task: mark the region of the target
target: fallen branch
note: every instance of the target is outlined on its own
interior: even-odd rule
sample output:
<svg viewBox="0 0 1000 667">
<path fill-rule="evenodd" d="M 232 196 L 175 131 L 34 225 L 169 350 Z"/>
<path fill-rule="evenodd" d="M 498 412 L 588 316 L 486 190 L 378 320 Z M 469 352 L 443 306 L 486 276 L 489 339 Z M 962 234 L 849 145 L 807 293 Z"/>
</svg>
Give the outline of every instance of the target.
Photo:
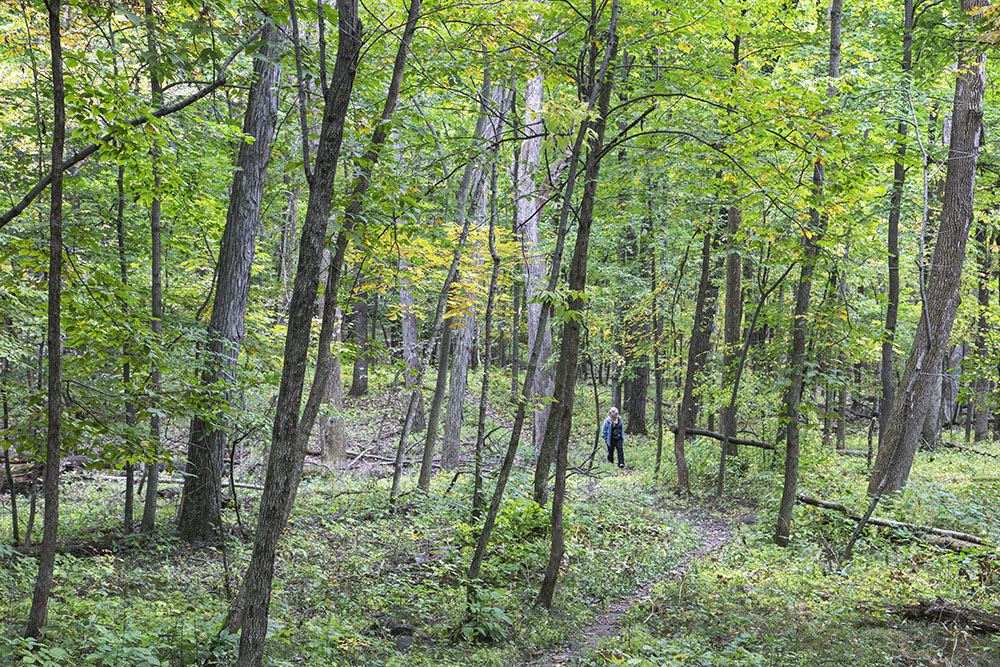
<svg viewBox="0 0 1000 667">
<path fill-rule="evenodd" d="M 868 454 L 867 450 L 836 449 L 835 452 L 836 454 L 846 456 L 854 456 L 865 457 L 867 458 Z"/>
<path fill-rule="evenodd" d="M 734 437 L 729 437 L 729 442 L 739 445 L 748 446 L 770 450 L 775 450 L 775 444 L 749 439 Z M 721 441 L 725 439 L 725 435 L 720 433 L 703 429 L 689 427 L 685 429 L 687 434 L 712 438 Z M 676 433 L 677 429 L 676 425 L 669 425 L 670 431 Z"/>
<path fill-rule="evenodd" d="M 995 459 L 1000 458 L 998 455 L 973 448 L 942 440 L 941 445 L 947 448 L 955 449 L 960 451 L 967 452 Z"/>
<path fill-rule="evenodd" d="M 871 524 L 896 529 L 904 529 L 919 533 L 929 534 L 980 546 L 993 546 L 988 542 L 980 537 L 971 534 L 908 523 L 872 517 L 867 522 Z M 853 520 L 857 521 L 861 519 L 860 515 L 854 514 L 845 506 L 841 504 L 822 500 L 801 494 L 796 495 L 798 501 L 805 504 L 836 511 L 846 514 Z"/>
<path fill-rule="evenodd" d="M 981 610 L 953 605 L 939 597 L 934 600 L 922 600 L 915 604 L 887 604 L 881 605 L 886 611 L 909 619 L 939 622 L 955 622 L 983 632 L 992 633 L 1000 633 L 1000 615 L 992 614 Z"/>
<path fill-rule="evenodd" d="M 106 475 L 92 475 L 91 479 L 111 481 L 125 481 L 126 478 L 122 476 Z M 238 488 L 257 490 L 263 490 L 264 486 L 236 482 L 232 484 L 232 485 Z M 185 480 L 182 478 L 159 478 L 158 482 L 168 484 L 183 484 Z"/>
</svg>

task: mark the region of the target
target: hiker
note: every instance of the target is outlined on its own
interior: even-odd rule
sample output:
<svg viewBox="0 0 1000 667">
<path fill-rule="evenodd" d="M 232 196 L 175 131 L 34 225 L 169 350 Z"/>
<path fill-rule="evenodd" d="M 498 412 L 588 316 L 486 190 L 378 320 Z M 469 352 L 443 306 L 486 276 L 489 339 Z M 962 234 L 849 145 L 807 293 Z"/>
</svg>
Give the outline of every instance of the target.
<svg viewBox="0 0 1000 667">
<path fill-rule="evenodd" d="M 617 449 L 618 459 L 618 468 L 624 468 L 624 456 L 623 452 L 624 440 L 624 427 L 623 422 L 616 407 L 612 407 L 609 411 L 607 416 L 602 426 L 601 435 L 605 442 L 607 447 L 607 458 L 609 463 L 614 463 L 614 453 Z"/>
</svg>

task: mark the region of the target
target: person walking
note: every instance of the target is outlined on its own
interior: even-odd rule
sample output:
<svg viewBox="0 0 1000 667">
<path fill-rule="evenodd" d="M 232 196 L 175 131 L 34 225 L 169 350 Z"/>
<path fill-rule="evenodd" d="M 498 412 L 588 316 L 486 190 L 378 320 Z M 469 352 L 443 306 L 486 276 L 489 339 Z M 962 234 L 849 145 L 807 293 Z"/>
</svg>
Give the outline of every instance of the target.
<svg viewBox="0 0 1000 667">
<path fill-rule="evenodd" d="M 609 411 L 607 416 L 602 426 L 601 434 L 607 446 L 607 457 L 609 463 L 614 463 L 614 453 L 617 450 L 619 468 L 624 468 L 624 455 L 623 451 L 624 441 L 624 431 L 623 422 L 617 408 L 613 406 Z"/>
</svg>

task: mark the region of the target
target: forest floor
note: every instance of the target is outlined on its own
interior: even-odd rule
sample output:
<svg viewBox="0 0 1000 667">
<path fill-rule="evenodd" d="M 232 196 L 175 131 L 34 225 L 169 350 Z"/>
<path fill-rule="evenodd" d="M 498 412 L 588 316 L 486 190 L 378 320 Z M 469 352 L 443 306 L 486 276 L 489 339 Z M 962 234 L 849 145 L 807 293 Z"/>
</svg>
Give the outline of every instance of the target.
<svg viewBox="0 0 1000 667">
<path fill-rule="evenodd" d="M 617 636 L 620 631 L 619 622 L 632 608 L 650 601 L 654 584 L 647 584 L 638 592 L 615 601 L 589 625 L 581 629 L 578 635 L 573 637 L 569 645 L 560 650 L 547 653 L 530 664 L 542 667 L 576 662 L 588 653 L 600 653 L 602 643 Z M 694 528 L 698 542 L 694 550 L 682 554 L 665 578 L 672 581 L 678 581 L 684 578 L 693 566 L 725 545 L 732 538 L 732 530 L 726 520 L 712 515 L 703 510 L 673 508 L 671 511 Z M 611 656 L 604 654 L 605 658 L 611 660 Z"/>
<path fill-rule="evenodd" d="M 439 666 L 602 665 L 780 667 L 998 667 L 1000 638 L 962 623 L 906 619 L 895 613 L 896 606 L 940 598 L 956 605 L 996 613 L 1000 606 L 1000 554 L 993 548 L 952 552 L 908 532 L 885 529 L 866 530 L 849 564 L 835 557 L 854 525 L 846 516 L 814 507 L 797 506 L 790 546 L 778 548 L 771 541 L 780 486 L 780 456 L 747 450 L 732 461 L 723 499 L 709 499 L 717 461 L 717 442 L 694 438 L 687 445 L 693 497 L 681 499 L 672 494 L 676 479 L 667 460 L 654 475 L 656 445 L 653 437 L 631 437 L 624 472 L 600 462 L 589 467 L 595 427 L 592 404 L 574 416 L 565 520 L 566 556 L 551 611 L 532 605 L 549 553 L 549 512 L 532 501 L 532 467 L 527 443 L 510 479 L 472 606 L 466 600 L 466 573 L 478 525 L 471 515 L 472 477 L 468 462 L 455 473 L 435 475 L 428 494 L 415 492 L 412 467 L 403 480 L 405 494 L 394 508 L 388 501 L 390 460 L 398 437 L 398 392 L 375 393 L 348 405 L 353 465 L 346 471 L 308 465 L 276 561 L 267 660 L 268 666 Z M 61 539 L 47 634 L 38 642 L 21 639 L 36 565 L 11 547 L 9 500 L 0 497 L 0 665 L 18 664 L 186 667 L 211 659 L 221 666 L 233 664 L 237 638 L 218 632 L 249 556 L 264 467 L 261 445 L 246 441 L 238 455 L 237 480 L 250 486 L 226 497 L 224 544 L 187 546 L 176 536 L 177 485 L 163 485 L 157 531 L 149 536 L 121 534 L 122 484 L 104 471 L 74 471 L 62 480 Z M 878 516 L 978 534 L 996 545 L 1000 540 L 1000 460 L 953 449 L 920 451 L 908 486 L 900 496 L 879 506 Z M 803 446 L 801 492 L 859 510 L 865 503 L 866 461 L 823 450 L 815 436 Z M 507 423 L 506 387 L 496 388 L 487 430 Z M 485 458 L 495 463 L 506 444 L 502 428 L 486 445 Z M 1000 456 L 1000 442 L 976 443 L 986 453 Z M 472 441 L 476 429 L 469 423 L 462 440 Z M 22 535 L 27 512 L 20 497 Z"/>
</svg>

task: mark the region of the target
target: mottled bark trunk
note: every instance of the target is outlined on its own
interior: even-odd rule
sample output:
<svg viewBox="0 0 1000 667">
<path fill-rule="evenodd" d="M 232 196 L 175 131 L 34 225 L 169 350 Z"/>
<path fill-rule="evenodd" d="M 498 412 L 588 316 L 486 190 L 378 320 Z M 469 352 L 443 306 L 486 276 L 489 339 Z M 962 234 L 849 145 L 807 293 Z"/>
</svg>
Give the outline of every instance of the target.
<svg viewBox="0 0 1000 667">
<path fill-rule="evenodd" d="M 742 341 L 743 296 L 742 289 L 742 260 L 737 239 L 742 219 L 742 210 L 734 203 L 727 208 L 727 239 L 726 243 L 728 250 L 726 261 L 724 326 L 723 331 L 724 340 L 722 385 L 724 389 L 731 387 L 734 381 L 736 364 L 739 358 L 739 348 Z M 736 436 L 737 426 L 736 421 L 738 405 L 734 405 L 731 411 L 728 405 L 720 410 L 720 430 L 732 437 Z M 738 455 L 738 447 L 735 443 L 729 442 L 726 455 Z M 734 185 L 730 194 L 735 198 L 738 193 Z"/>
<path fill-rule="evenodd" d="M 973 391 L 975 398 L 975 411 L 974 434 L 976 441 L 985 441 L 989 436 L 989 423 L 991 416 L 991 404 L 990 397 L 991 383 L 989 369 L 991 355 L 987 340 L 989 329 L 988 315 L 990 304 L 989 277 L 992 260 L 990 248 L 987 242 L 988 236 L 987 225 L 983 221 L 977 226 L 976 243 L 978 265 L 977 288 L 977 297 L 979 311 L 976 322 L 976 330 L 974 346 L 975 358 L 975 379 L 973 383 Z"/>
<path fill-rule="evenodd" d="M 254 64 L 254 79 L 249 91 L 242 133 L 254 139 L 240 145 L 218 260 L 216 287 L 201 380 L 211 406 L 211 417 L 196 417 L 191 424 L 186 472 L 177 532 L 188 542 L 212 541 L 217 537 L 221 521 L 221 485 L 228 434 L 228 385 L 232 382 L 243 335 L 260 211 L 277 117 L 277 84 L 281 73 L 279 31 L 272 23 L 266 22 L 261 38 L 264 45 Z"/>
<path fill-rule="evenodd" d="M 407 364 L 405 379 L 407 390 L 411 393 L 416 392 L 416 403 L 411 422 L 411 429 L 415 432 L 423 431 L 426 427 L 426 422 L 423 392 L 420 388 L 422 375 L 421 370 L 419 342 L 415 300 L 411 283 L 407 275 L 410 266 L 408 260 L 404 257 L 400 257 L 399 262 L 400 281 L 399 290 L 401 317 L 400 316 L 402 342 L 404 358 Z"/>
<path fill-rule="evenodd" d="M 335 65 L 329 87 L 324 92 L 324 110 L 314 170 L 310 179 L 309 201 L 303 225 L 296 273 L 289 310 L 281 383 L 279 389 L 272 438 L 252 555 L 243 583 L 239 610 L 242 621 L 238 667 L 261 667 L 268 620 L 275 552 L 286 523 L 301 475 L 307 437 L 313 423 L 300 425 L 300 412 L 324 242 L 330 213 L 338 159 L 361 46 L 361 27 L 355 0 L 339 0 L 338 7 L 339 40 Z"/>
<path fill-rule="evenodd" d="M 535 338 L 539 332 L 539 320 L 542 304 L 536 301 L 537 294 L 545 289 L 547 267 L 544 255 L 537 249 L 541 240 L 540 229 L 548 191 L 538 183 L 537 173 L 545 127 L 541 113 L 543 94 L 543 76 L 536 73 L 526 81 L 524 109 L 524 133 L 526 138 L 521 142 L 516 181 L 516 212 L 524 264 L 524 298 L 527 314 L 528 350 L 532 349 Z M 533 417 L 532 443 L 536 452 L 540 447 L 550 409 L 549 400 L 554 389 L 554 370 L 548 363 L 553 351 L 552 335 L 550 327 L 541 331 L 543 338 L 539 365 L 535 375 L 533 393 L 536 398 Z"/>
<path fill-rule="evenodd" d="M 124 176 L 124 166 L 119 166 L 116 180 L 117 194 L 116 236 L 119 259 L 119 270 L 123 288 L 128 286 L 128 267 L 125 249 L 124 215 L 125 209 Z M 125 342 L 122 349 L 122 384 L 125 397 L 125 415 L 129 454 L 134 455 L 136 451 L 132 440 L 134 427 L 137 422 L 137 408 L 131 400 L 131 381 L 130 346 Z M 135 497 L 134 478 L 135 465 L 127 461 L 124 465 L 126 481 L 123 516 L 123 527 L 126 534 L 132 533 L 134 529 L 134 501 Z M 123 297 L 120 301 L 123 320 L 127 320 L 128 315 L 126 302 Z"/>
<path fill-rule="evenodd" d="M 463 316 L 460 329 L 456 332 L 442 447 L 441 468 L 449 470 L 458 466 L 461 442 L 461 432 L 466 394 L 468 373 L 473 361 L 477 311 L 473 308 Z M 510 92 L 504 85 L 495 85 L 483 91 L 489 93 L 489 102 L 483 101 L 488 116 L 482 135 L 482 141 L 490 147 L 485 156 L 487 160 L 495 160 L 499 149 L 499 141 L 502 135 L 510 101 Z M 483 163 L 477 167 L 472 193 L 471 222 L 479 228 L 487 223 L 489 199 L 489 175 L 492 170 Z M 467 292 L 466 299 L 472 302 L 476 300 L 473 294 Z M 481 258 L 473 256 L 472 263 L 481 264 Z"/>
<path fill-rule="evenodd" d="M 695 426 L 699 408 L 695 388 L 704 373 L 710 348 L 718 297 L 718 285 L 713 272 L 712 250 L 716 245 L 716 238 L 713 229 L 706 229 L 704 233 L 701 257 L 701 268 L 694 320 L 689 344 L 682 399 L 679 405 L 674 445 L 674 455 L 678 473 L 677 493 L 686 495 L 690 494 L 689 476 L 685 452 L 685 442 L 688 428 Z"/>
<path fill-rule="evenodd" d="M 895 396 L 884 440 L 875 462 L 869 486 L 869 493 L 898 491 L 905 484 L 919 443 L 920 429 L 932 407 L 933 384 L 941 382 L 935 371 L 941 367 L 959 303 L 961 276 L 966 254 L 966 246 L 974 212 L 974 194 L 978 152 L 982 136 L 983 97 L 985 86 L 985 62 L 983 52 L 974 46 L 960 56 L 953 107 L 949 152 L 940 227 L 931 260 L 931 272 L 922 290 L 924 305 L 908 361 Z M 989 5 L 983 0 L 962 0 L 962 11 Z"/>
<path fill-rule="evenodd" d="M 357 397 L 366 395 L 368 391 L 369 353 L 370 344 L 368 332 L 369 326 L 369 308 L 368 301 L 369 297 L 366 292 L 361 292 L 354 297 L 353 304 L 354 325 L 353 330 L 353 340 L 356 350 L 352 371 L 352 383 L 348 393 L 350 396 Z M 363 276 L 359 276 L 359 281 L 363 280 Z"/>
</svg>

